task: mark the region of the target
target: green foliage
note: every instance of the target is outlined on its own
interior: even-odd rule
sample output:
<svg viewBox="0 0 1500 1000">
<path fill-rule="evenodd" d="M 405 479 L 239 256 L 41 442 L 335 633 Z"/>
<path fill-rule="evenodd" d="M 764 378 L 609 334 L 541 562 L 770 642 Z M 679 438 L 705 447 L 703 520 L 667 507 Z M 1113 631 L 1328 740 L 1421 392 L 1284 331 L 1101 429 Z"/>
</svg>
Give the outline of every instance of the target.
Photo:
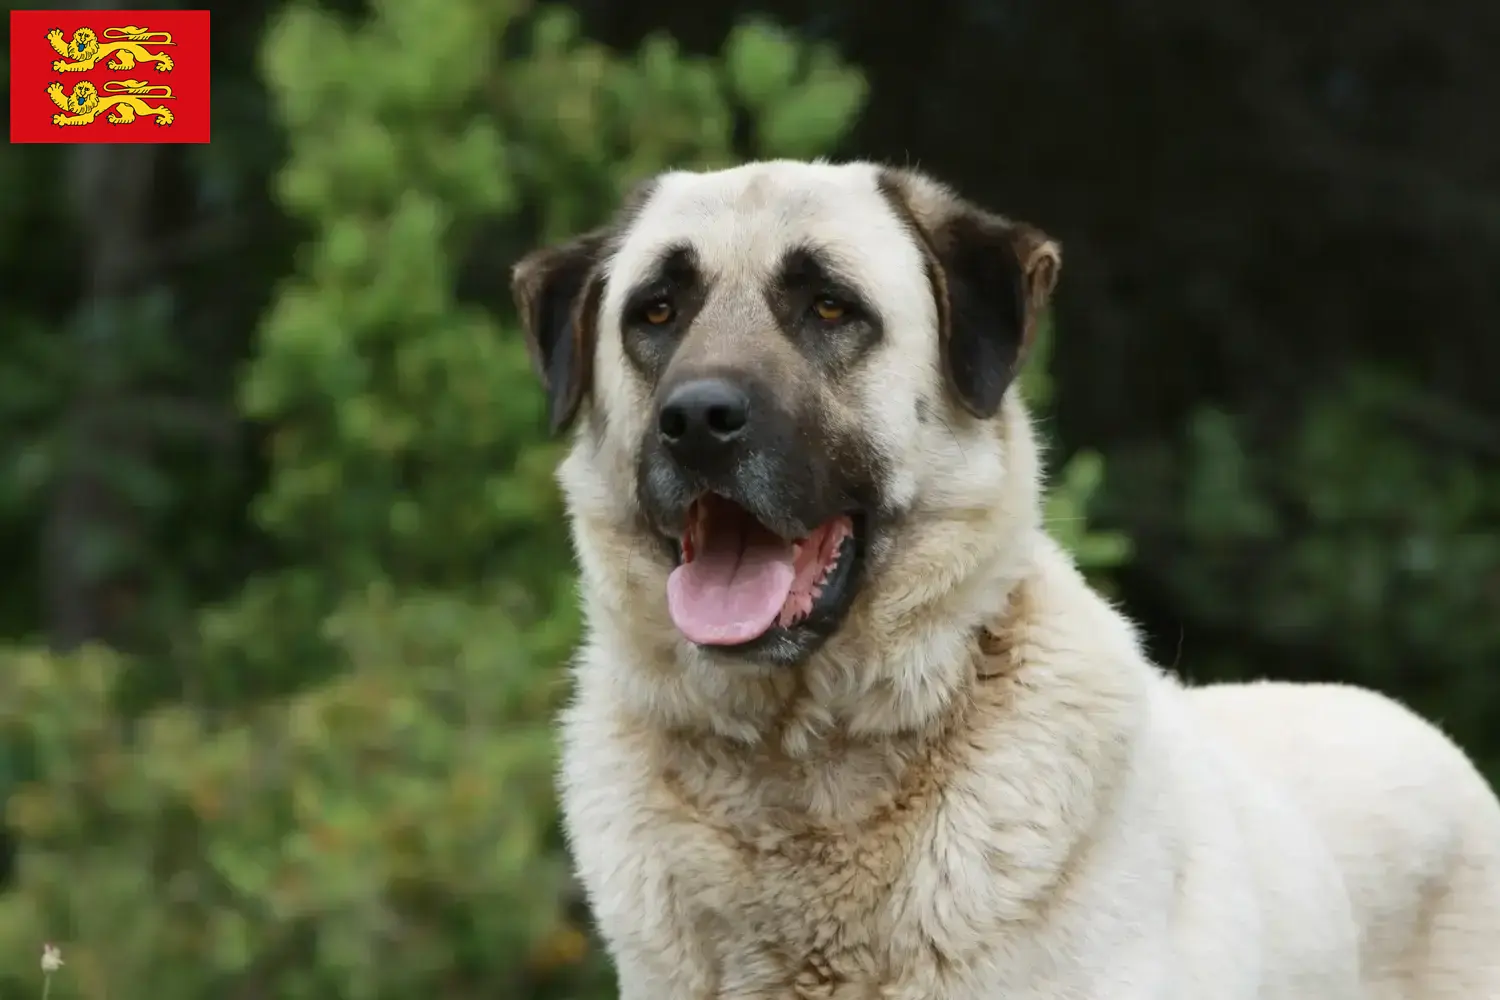
<svg viewBox="0 0 1500 1000">
<path fill-rule="evenodd" d="M 118 596 L 123 640 L 134 645 L 187 614 L 203 597 L 199 588 L 205 568 L 223 562 L 233 543 L 211 515 L 224 504 L 242 503 L 236 471 L 208 455 L 222 442 L 224 423 L 202 397 L 204 385 L 172 339 L 179 305 L 164 288 L 146 287 L 78 311 L 59 327 L 41 324 L 20 310 L 0 321 L 0 447 L 7 459 L 0 481 L 0 551 L 34 545 L 47 528 L 48 506 L 55 494 L 77 484 L 107 497 L 113 517 L 100 517 L 71 536 L 82 581 Z M 10 636 L 38 631 L 35 590 L 16 586 L 0 600 L 0 629 Z M 8 562 L 31 564 L 36 552 L 7 551 Z M 178 480 L 184 467 L 192 470 L 193 491 L 183 491 Z"/>
<path fill-rule="evenodd" d="M 566 878 L 561 859 L 546 847 L 552 769 L 543 671 L 524 659 L 522 637 L 494 616 L 487 595 L 414 594 L 401 599 L 377 587 L 352 599 L 327 622 L 330 643 L 346 669 L 337 678 L 294 699 L 215 719 L 184 705 L 155 711 L 132 730 L 120 724 L 109 701 L 116 664 L 98 652 L 65 659 L 21 652 L 0 657 L 0 737 L 28 746 L 48 781 L 29 786 L 10 800 L 8 819 L 25 844 L 20 890 L 0 900 L 0 967 L 33 970 L 39 929 L 65 942 L 68 968 L 53 996 L 213 997 L 260 989 L 284 998 L 385 998 L 437 992 L 454 997 L 488 997 L 546 985 L 539 963 L 569 930 L 553 905 Z"/>
<path fill-rule="evenodd" d="M 1494 438 L 1401 380 L 1358 371 L 1300 412 L 1288 433 L 1272 434 L 1251 420 L 1215 410 L 1201 410 L 1189 424 L 1181 458 L 1163 444 L 1130 457 L 1113 492 L 1116 509 L 1133 511 L 1176 607 L 1205 629 L 1218 628 L 1237 636 L 1246 656 L 1216 661 L 1188 657 L 1198 677 L 1256 677 L 1275 665 L 1257 658 L 1300 647 L 1324 651 L 1310 678 L 1329 677 L 1403 693 L 1405 701 L 1457 732 L 1482 734 L 1488 709 L 1500 699 L 1500 674 L 1472 666 L 1500 662 L 1500 630 L 1494 626 L 1493 608 L 1500 591 L 1500 535 L 1477 527 L 1500 523 L 1500 474 L 1473 460 L 1472 448 L 1493 447 Z M 1490 774 L 1500 773 L 1500 747 L 1468 740 Z"/>
<path fill-rule="evenodd" d="M 1075 558 L 1097 586 L 1109 587 L 1108 573 L 1128 562 L 1132 552 L 1129 538 L 1121 532 L 1099 529 L 1088 524 L 1090 511 L 1099 498 L 1104 481 L 1103 457 L 1096 451 L 1084 449 L 1076 453 L 1049 478 L 1044 516 L 1047 529 Z M 1049 363 L 1055 332 L 1049 315 L 1038 330 L 1022 375 L 1022 390 L 1041 432 L 1046 427 L 1053 394 Z"/>
<path fill-rule="evenodd" d="M 576 17 L 567 7 L 546 11 L 535 19 L 531 59 L 507 72 L 506 84 L 491 91 L 507 124 L 517 181 L 529 190 L 548 193 L 529 207 L 540 215 L 539 240 L 554 241 L 596 224 L 631 186 L 669 166 L 722 168 L 748 156 L 765 158 L 810 156 L 825 153 L 844 136 L 866 95 L 864 80 L 825 46 L 803 44 L 784 31 L 755 20 L 733 30 L 719 59 L 684 56 L 670 36 L 650 35 L 632 59 L 621 59 L 602 46 L 579 38 Z M 734 146 L 735 111 L 746 113 L 752 125 L 748 149 Z M 535 101 L 537 92 L 556 95 L 551 102 Z"/>
</svg>

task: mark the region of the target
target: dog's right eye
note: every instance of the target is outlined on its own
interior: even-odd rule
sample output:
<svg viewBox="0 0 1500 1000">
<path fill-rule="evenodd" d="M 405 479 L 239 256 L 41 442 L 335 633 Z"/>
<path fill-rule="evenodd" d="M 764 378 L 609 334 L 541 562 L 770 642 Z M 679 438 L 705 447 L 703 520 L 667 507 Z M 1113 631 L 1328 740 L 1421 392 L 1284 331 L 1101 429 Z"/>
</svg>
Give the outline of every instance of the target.
<svg viewBox="0 0 1500 1000">
<path fill-rule="evenodd" d="M 823 296 L 814 301 L 812 310 L 819 319 L 826 323 L 837 323 L 847 318 L 849 311 L 848 307 L 838 300 L 828 296 Z"/>
<path fill-rule="evenodd" d="M 675 317 L 675 309 L 669 301 L 662 299 L 646 303 L 639 311 L 640 318 L 648 324 L 655 326 L 665 325 Z"/>
</svg>

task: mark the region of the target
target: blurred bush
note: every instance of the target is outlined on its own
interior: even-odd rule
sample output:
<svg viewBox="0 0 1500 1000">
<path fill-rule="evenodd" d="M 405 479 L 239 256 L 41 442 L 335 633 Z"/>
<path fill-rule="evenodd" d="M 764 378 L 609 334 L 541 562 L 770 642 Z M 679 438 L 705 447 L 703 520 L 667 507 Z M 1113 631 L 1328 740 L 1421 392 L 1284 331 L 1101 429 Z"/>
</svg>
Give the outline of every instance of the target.
<svg viewBox="0 0 1500 1000">
<path fill-rule="evenodd" d="M 63 658 L 19 651 L 0 658 L 0 736 L 27 748 L 44 779 L 11 796 L 7 818 L 22 844 L 18 886 L 0 900 L 0 962 L 6 995 L 35 996 L 39 940 L 58 940 L 67 964 L 50 991 L 52 997 L 280 998 L 550 995 L 558 965 L 583 959 L 582 938 L 557 911 L 565 869 L 549 840 L 551 755 L 538 668 L 526 661 L 525 642 L 480 595 L 408 594 L 375 587 L 328 618 L 326 636 L 343 671 L 289 700 L 212 716 L 184 705 L 161 708 L 131 725 L 118 718 L 111 701 L 119 666 L 97 650 Z"/>
<path fill-rule="evenodd" d="M 1127 563 L 1132 552 L 1129 538 L 1122 532 L 1089 524 L 1089 511 L 1101 501 L 1104 482 L 1104 464 L 1102 456 L 1092 449 L 1079 449 L 1052 476 L 1047 487 L 1044 516 L 1048 531 L 1073 554 L 1079 565 L 1095 585 L 1106 591 L 1112 590 L 1109 572 Z M 1054 392 L 1050 369 L 1050 359 L 1055 336 L 1053 323 L 1050 316 L 1041 325 L 1022 374 L 1022 388 L 1043 445 L 1052 444 L 1051 419 Z"/>
<path fill-rule="evenodd" d="M 1200 409 L 1179 440 L 1126 450 L 1115 459 L 1104 511 L 1137 527 L 1133 539 L 1153 569 L 1153 584 L 1181 617 L 1198 625 L 1181 667 L 1193 677 L 1215 679 L 1272 675 L 1304 680 L 1339 680 L 1391 692 L 1460 738 L 1488 775 L 1500 775 L 1500 746 L 1492 736 L 1494 706 L 1500 703 L 1500 642 L 1500 532 L 1500 472 L 1474 456 L 1495 448 L 1494 430 L 1475 425 L 1469 412 L 1415 388 L 1408 380 L 1356 369 L 1316 398 L 1279 416 Z M 1235 651 L 1233 655 L 1203 656 L 1201 646 Z"/>
</svg>

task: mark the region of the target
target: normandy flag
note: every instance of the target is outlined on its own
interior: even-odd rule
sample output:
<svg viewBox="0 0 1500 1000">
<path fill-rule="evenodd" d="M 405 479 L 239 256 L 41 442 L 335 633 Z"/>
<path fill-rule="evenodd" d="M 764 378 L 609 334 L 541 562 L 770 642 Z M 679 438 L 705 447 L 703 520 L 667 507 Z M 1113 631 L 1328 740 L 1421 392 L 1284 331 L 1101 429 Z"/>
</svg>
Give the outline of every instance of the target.
<svg viewBox="0 0 1500 1000">
<path fill-rule="evenodd" d="M 208 10 L 12 10 L 10 14 L 10 138 L 12 143 L 205 143 L 210 141 L 210 18 Z"/>
</svg>

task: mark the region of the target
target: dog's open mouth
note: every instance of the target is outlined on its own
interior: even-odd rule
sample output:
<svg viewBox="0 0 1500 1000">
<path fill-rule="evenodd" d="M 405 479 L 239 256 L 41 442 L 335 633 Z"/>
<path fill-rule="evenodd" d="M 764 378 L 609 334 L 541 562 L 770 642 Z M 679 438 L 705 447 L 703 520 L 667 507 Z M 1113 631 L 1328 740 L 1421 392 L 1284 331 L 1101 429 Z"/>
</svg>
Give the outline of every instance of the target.
<svg viewBox="0 0 1500 1000">
<path fill-rule="evenodd" d="M 681 563 L 668 580 L 668 604 L 673 623 L 688 640 L 703 646 L 739 646 L 756 641 L 775 629 L 789 629 L 840 610 L 851 590 L 858 553 L 858 519 L 848 514 L 833 517 L 804 538 L 788 540 L 774 533 L 738 504 L 715 494 L 706 494 L 691 504 L 680 546 Z"/>
</svg>

